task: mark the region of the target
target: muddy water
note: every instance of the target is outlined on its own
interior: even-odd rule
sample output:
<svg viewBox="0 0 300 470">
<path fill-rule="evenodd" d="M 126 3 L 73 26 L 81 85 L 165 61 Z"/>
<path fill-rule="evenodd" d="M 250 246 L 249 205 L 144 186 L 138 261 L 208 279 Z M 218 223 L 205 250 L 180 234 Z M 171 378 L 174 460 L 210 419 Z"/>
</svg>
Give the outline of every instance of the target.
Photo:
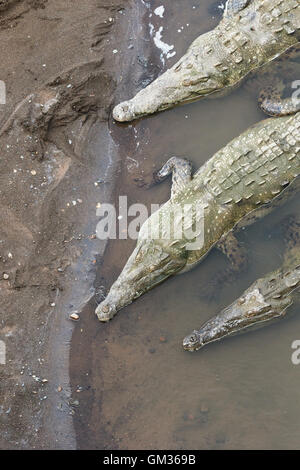
<svg viewBox="0 0 300 470">
<path fill-rule="evenodd" d="M 300 368 L 291 363 L 291 343 L 300 337 L 300 319 L 294 306 L 295 315 L 277 324 L 258 331 L 213 344 L 196 353 L 184 352 L 181 345 L 184 336 L 234 300 L 253 280 L 279 266 L 282 259 L 283 246 L 279 228 L 285 215 L 299 212 L 299 200 L 295 199 L 269 217 L 240 233 L 239 237 L 249 253 L 249 269 L 231 284 L 212 291 L 214 275 L 228 265 L 226 259 L 216 251 L 211 252 L 204 262 L 190 273 L 170 279 L 122 311 L 108 324 L 99 324 L 94 315 L 95 302 L 86 306 L 73 336 L 71 358 L 71 375 L 74 399 L 79 401 L 74 417 L 79 448 L 164 449 L 298 448 L 300 428 L 299 390 L 300 386 Z M 148 189 L 142 183 L 173 154 L 189 156 L 196 169 L 231 139 L 263 117 L 246 85 L 226 97 L 206 100 L 182 107 L 127 125 L 111 124 L 112 135 L 119 144 L 122 160 L 116 195 L 128 195 L 128 204 L 139 202 L 148 205 L 166 201 L 171 190 L 168 182 Z M 139 27 L 139 45 L 130 52 L 139 74 L 139 80 L 135 81 L 130 70 L 120 86 L 123 100 L 140 87 L 147 76 L 154 76 L 174 63 L 197 35 L 214 27 L 220 19 L 218 3 L 207 0 L 162 0 L 141 3 L 140 8 L 144 16 L 144 25 Z M 124 265 L 135 244 L 130 240 L 110 241 L 98 271 L 97 286 L 99 292 L 110 286 Z M 174 49 L 159 50 L 149 34 L 149 22 L 154 35 L 162 25 L 162 40 Z M 163 4 L 166 9 L 162 18 L 154 14 L 154 10 Z M 125 24 L 133 13 L 128 10 L 123 13 Z M 128 37 L 125 50 L 133 41 Z M 167 52 L 177 54 L 167 59 Z"/>
</svg>

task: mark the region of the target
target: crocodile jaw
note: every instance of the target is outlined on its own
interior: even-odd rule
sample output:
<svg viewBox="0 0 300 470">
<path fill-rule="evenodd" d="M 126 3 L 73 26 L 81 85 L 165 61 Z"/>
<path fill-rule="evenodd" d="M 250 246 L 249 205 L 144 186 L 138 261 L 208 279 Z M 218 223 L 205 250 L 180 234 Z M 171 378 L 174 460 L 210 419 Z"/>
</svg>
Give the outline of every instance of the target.
<svg viewBox="0 0 300 470">
<path fill-rule="evenodd" d="M 193 352 L 198 350 L 202 348 L 205 344 L 203 335 L 199 334 L 198 331 L 194 330 L 193 333 L 185 337 L 183 341 L 183 348 L 188 351 Z"/>
<path fill-rule="evenodd" d="M 170 69 L 146 88 L 142 90 L 132 99 L 121 103 L 114 107 L 113 112 L 113 118 L 119 122 L 129 122 L 135 119 L 174 107 L 177 104 L 183 104 L 204 98 L 211 94 L 224 89 L 224 84 L 217 82 L 216 78 L 211 74 L 210 79 L 205 78 L 202 84 L 200 78 L 196 86 L 189 80 L 181 80 L 187 84 L 180 83 L 173 69 Z"/>
<path fill-rule="evenodd" d="M 225 337 L 239 333 L 243 330 L 253 325 L 267 320 L 276 315 L 271 305 L 265 301 L 258 289 L 254 289 L 246 295 L 240 298 L 231 305 L 223 310 L 217 315 L 203 325 L 198 331 L 196 330 L 191 334 L 185 337 L 183 341 L 183 348 L 188 351 L 197 351 L 207 344 L 223 339 Z"/>
<path fill-rule="evenodd" d="M 220 71 L 214 66 L 214 62 L 218 63 L 219 59 L 217 55 L 207 66 L 207 58 L 204 51 L 209 43 L 213 49 L 215 40 L 213 31 L 204 34 L 193 43 L 186 54 L 172 67 L 161 75 L 145 88 L 139 91 L 131 100 L 125 101 L 114 107 L 113 114 L 114 119 L 120 122 L 128 122 L 138 118 L 171 108 L 177 104 L 182 104 L 196 100 L 209 95 L 217 91 L 224 89 L 226 80 Z"/>
<path fill-rule="evenodd" d="M 183 346 L 185 350 L 192 351 L 198 350 L 208 343 L 220 340 L 228 336 L 238 334 L 250 328 L 258 328 L 263 326 L 268 320 L 275 320 L 281 317 L 289 306 L 294 302 L 290 294 L 300 286 L 300 265 L 291 270 L 286 272 L 278 271 L 270 274 L 265 277 L 258 280 L 238 299 L 231 305 L 223 310 L 217 315 L 203 325 L 198 331 L 194 331 L 183 340 Z"/>
<path fill-rule="evenodd" d="M 116 121 L 121 122 L 128 122 L 133 120 L 137 117 L 134 108 L 132 101 L 124 101 L 115 107 L 113 111 L 113 117 Z"/>
<path fill-rule="evenodd" d="M 177 100 L 170 97 L 167 101 L 161 103 L 160 92 L 160 88 L 158 89 L 159 93 L 156 100 L 154 94 L 151 89 L 146 88 L 147 93 L 144 93 L 142 98 L 139 93 L 131 100 L 125 101 L 117 105 L 113 110 L 113 118 L 119 122 L 129 122 L 148 115 L 171 108 L 180 102 L 180 104 L 185 104 L 208 96 L 224 88 L 221 84 L 220 86 L 214 85 L 210 87 L 204 84 L 202 90 L 198 84 L 197 90 L 197 94 L 195 97 L 194 90 L 190 88 L 190 93 L 186 86 L 186 96 Z"/>
<path fill-rule="evenodd" d="M 95 313 L 100 321 L 106 322 L 112 319 L 118 311 L 129 304 L 152 288 L 180 270 L 185 266 L 186 258 L 170 251 L 166 250 L 158 243 L 152 240 L 140 241 L 127 262 L 119 277 L 111 288 L 106 298 L 97 308 Z"/>
</svg>

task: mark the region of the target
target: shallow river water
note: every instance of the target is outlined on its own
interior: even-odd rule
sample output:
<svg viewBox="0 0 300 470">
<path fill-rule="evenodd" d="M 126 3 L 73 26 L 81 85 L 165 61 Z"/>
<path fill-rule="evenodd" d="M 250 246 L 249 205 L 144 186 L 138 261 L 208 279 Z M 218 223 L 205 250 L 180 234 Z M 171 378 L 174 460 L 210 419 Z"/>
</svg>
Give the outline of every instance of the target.
<svg viewBox="0 0 300 470">
<path fill-rule="evenodd" d="M 100 324 L 94 315 L 95 301 L 85 307 L 73 336 L 71 352 L 71 375 L 73 394 L 79 403 L 74 416 L 79 448 L 140 449 L 259 449 L 298 448 L 300 436 L 300 366 L 291 364 L 292 342 L 300 337 L 299 305 L 293 307 L 295 315 L 272 326 L 210 345 L 195 353 L 185 352 L 182 347 L 182 338 L 233 301 L 258 277 L 278 267 L 282 261 L 283 245 L 279 228 L 285 216 L 299 212 L 299 201 L 296 197 L 271 215 L 240 233 L 239 238 L 248 251 L 249 269 L 230 284 L 220 288 L 212 295 L 212 283 L 216 274 L 228 266 L 226 258 L 215 250 L 192 272 L 170 279 L 122 311 L 109 324 Z M 137 183 L 136 178 L 146 178 L 173 154 L 190 157 L 196 169 L 228 142 L 254 123 L 264 118 L 256 103 L 255 96 L 245 84 L 225 97 L 204 100 L 125 125 L 110 123 L 113 137 L 120 146 L 121 165 L 116 188 L 116 202 L 120 195 L 128 195 L 128 204 L 139 202 L 147 205 L 166 202 L 170 193 L 170 180 L 149 189 Z M 135 48 L 134 36 L 126 39 L 124 49 L 133 44 L 128 53 L 141 72 L 138 84 L 129 74 L 124 79 L 120 99 L 127 99 L 142 86 L 142 80 L 156 76 L 178 60 L 195 37 L 215 26 L 221 18 L 220 2 L 209 0 L 153 0 L 139 3 L 144 17 L 138 33 L 146 39 Z M 108 289 L 123 267 L 136 242 L 129 240 L 112 240 L 109 244 L 99 267 L 96 287 Z M 125 10 L 122 21 L 129 21 L 130 10 Z M 158 38 L 166 44 L 160 50 Z M 125 94 L 127 80 L 129 95 Z"/>
</svg>

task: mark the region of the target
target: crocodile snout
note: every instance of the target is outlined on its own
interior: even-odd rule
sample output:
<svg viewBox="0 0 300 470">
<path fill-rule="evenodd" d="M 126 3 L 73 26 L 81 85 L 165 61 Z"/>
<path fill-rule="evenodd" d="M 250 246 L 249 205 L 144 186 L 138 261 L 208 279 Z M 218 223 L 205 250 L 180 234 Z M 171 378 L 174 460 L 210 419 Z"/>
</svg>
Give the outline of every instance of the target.
<svg viewBox="0 0 300 470">
<path fill-rule="evenodd" d="M 111 320 L 117 312 L 117 309 L 113 306 L 106 304 L 105 305 L 105 301 L 98 306 L 95 312 L 100 322 L 107 322 Z"/>
<path fill-rule="evenodd" d="M 113 111 L 113 117 L 116 121 L 121 122 L 127 122 L 132 120 L 135 118 L 135 114 L 132 108 L 133 108 L 131 102 L 129 101 L 125 101 L 116 106 Z"/>
<path fill-rule="evenodd" d="M 183 343 L 183 347 L 185 350 L 193 352 L 199 349 L 204 345 L 201 340 L 201 337 L 196 330 L 194 332 L 184 338 Z"/>
</svg>

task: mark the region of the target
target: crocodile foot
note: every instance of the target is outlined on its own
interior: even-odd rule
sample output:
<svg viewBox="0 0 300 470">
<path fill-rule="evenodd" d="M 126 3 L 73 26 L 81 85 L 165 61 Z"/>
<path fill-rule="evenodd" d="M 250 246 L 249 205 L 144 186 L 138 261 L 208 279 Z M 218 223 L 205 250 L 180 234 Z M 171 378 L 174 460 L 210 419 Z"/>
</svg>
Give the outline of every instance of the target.
<svg viewBox="0 0 300 470">
<path fill-rule="evenodd" d="M 181 158 L 174 156 L 169 159 L 161 169 L 161 170 L 156 173 L 155 178 L 156 182 L 160 182 L 164 180 L 168 176 L 172 173 L 172 178 L 171 197 L 173 197 L 179 192 L 191 181 L 192 177 L 192 165 L 190 161 L 185 158 Z"/>
<path fill-rule="evenodd" d="M 300 99 L 295 97 L 282 98 L 282 93 L 279 87 L 273 86 L 269 86 L 260 92 L 258 101 L 259 105 L 263 112 L 271 116 L 285 116 L 294 114 L 300 110 Z"/>
</svg>

